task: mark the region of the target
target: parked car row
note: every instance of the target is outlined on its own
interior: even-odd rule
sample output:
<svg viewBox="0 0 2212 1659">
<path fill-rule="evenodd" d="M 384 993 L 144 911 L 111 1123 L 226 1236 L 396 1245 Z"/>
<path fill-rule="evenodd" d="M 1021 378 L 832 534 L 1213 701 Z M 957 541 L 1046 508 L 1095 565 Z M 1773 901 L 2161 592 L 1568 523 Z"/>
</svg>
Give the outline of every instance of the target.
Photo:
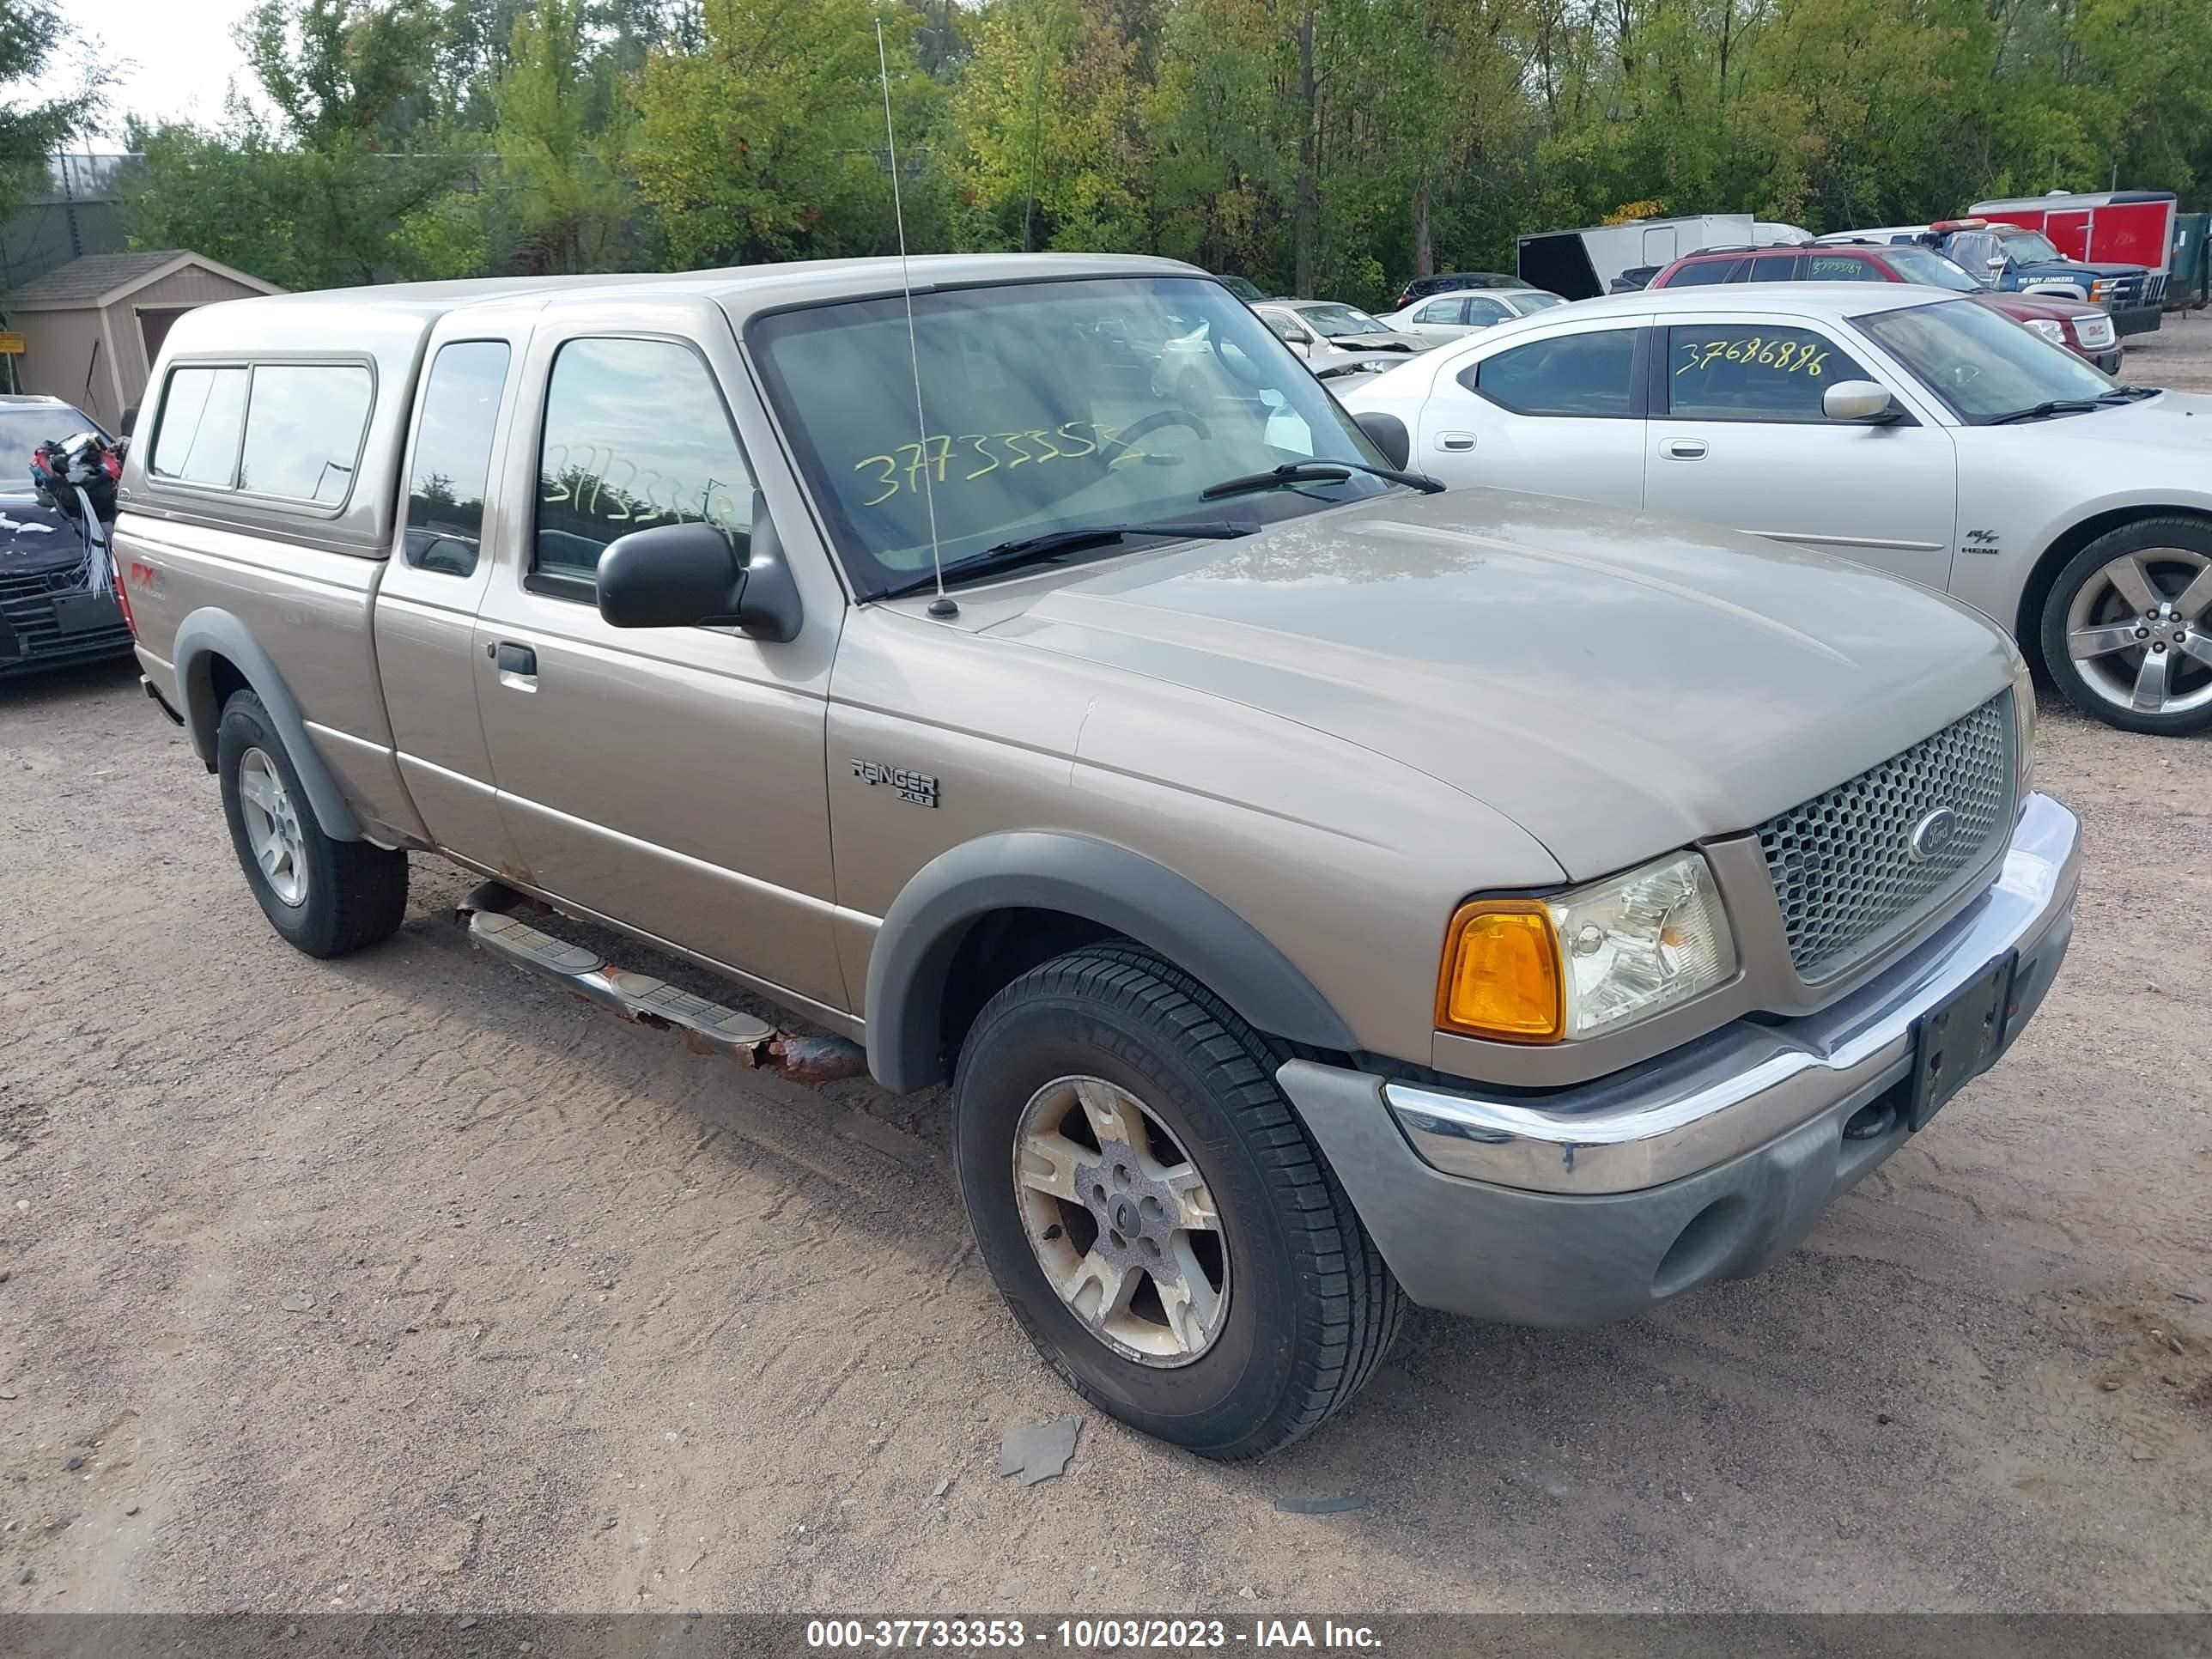
<svg viewBox="0 0 2212 1659">
<path fill-rule="evenodd" d="M 1817 246 L 1776 249 L 1728 248 L 1706 250 L 1687 256 L 1654 276 L 1648 286 L 1655 289 L 1723 283 L 1798 281 L 1877 282 L 1918 284 L 1969 295 L 2112 374 L 2119 371 L 2124 352 L 2112 318 L 2099 306 L 2053 295 L 1999 290 L 1985 287 L 1950 258 L 1921 245 L 1830 238 Z"/>
</svg>

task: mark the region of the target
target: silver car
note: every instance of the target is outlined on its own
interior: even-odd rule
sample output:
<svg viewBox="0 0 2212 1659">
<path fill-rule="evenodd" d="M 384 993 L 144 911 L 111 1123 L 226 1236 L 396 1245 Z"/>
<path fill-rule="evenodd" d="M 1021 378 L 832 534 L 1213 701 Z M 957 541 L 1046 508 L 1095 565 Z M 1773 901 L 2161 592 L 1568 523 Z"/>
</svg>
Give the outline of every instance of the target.
<svg viewBox="0 0 2212 1659">
<path fill-rule="evenodd" d="M 1274 334 L 1315 370 L 1340 363 L 1367 362 L 1388 367 L 1410 355 L 1431 349 L 1437 342 L 1425 335 L 1395 329 L 1368 313 L 1339 301 L 1290 300 L 1255 305 L 1253 308 Z"/>
<path fill-rule="evenodd" d="M 2123 729 L 2177 735 L 2212 726 L 2212 398 L 2126 386 L 1969 296 L 1902 284 L 1806 283 L 1697 288 L 1614 296 L 1509 325 L 1345 389 L 1346 405 L 1401 421 L 1419 465 L 1454 484 L 1497 484 L 1724 524 L 1875 566 L 1964 599 L 2003 625 L 2078 707 Z"/>
<path fill-rule="evenodd" d="M 1393 330 L 1420 337 L 1432 345 L 1448 343 L 1490 327 L 1567 304 L 1564 297 L 1544 289 L 1525 289 L 1459 290 L 1424 299 L 1380 319 Z"/>
</svg>

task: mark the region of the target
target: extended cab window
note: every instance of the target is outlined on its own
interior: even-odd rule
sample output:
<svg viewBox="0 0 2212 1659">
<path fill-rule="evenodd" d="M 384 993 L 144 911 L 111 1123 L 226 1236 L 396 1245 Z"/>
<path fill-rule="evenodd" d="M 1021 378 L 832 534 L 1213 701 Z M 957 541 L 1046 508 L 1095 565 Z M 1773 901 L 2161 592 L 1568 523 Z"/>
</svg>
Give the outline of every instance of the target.
<svg viewBox="0 0 2212 1659">
<path fill-rule="evenodd" d="M 342 506 L 349 494 L 374 393 L 370 370 L 360 365 L 258 364 L 252 374 L 238 483 L 240 490 L 330 507 Z"/>
<path fill-rule="evenodd" d="M 1763 326 L 1747 323 L 1680 326 L 1668 329 L 1668 410 L 1675 418 L 1814 422 L 1822 420 L 1822 395 L 1826 388 L 1844 380 L 1868 379 L 1865 370 L 1825 337 L 1803 328 Z"/>
<path fill-rule="evenodd" d="M 151 470 L 157 477 L 229 488 L 234 480 L 248 378 L 246 368 L 180 367 L 169 374 L 156 431 Z"/>
<path fill-rule="evenodd" d="M 501 342 L 460 342 L 442 346 L 434 361 L 417 422 L 409 493 L 404 555 L 408 564 L 459 577 L 473 574 L 478 560 L 494 430 L 509 362 L 509 347 Z"/>
<path fill-rule="evenodd" d="M 531 573 L 534 589 L 586 599 L 605 546 L 629 532 L 671 523 L 706 521 L 722 530 L 741 552 L 751 530 L 752 479 L 722 399 L 704 363 L 688 348 L 667 340 L 581 337 L 560 347 L 550 374 L 540 448 L 538 498 Z"/>
<path fill-rule="evenodd" d="M 1565 336 L 1516 346 L 1489 357 L 1459 377 L 1469 389 L 1514 412 L 1531 416 L 1626 417 L 1632 414 L 1635 330 L 1624 329 Z"/>
</svg>

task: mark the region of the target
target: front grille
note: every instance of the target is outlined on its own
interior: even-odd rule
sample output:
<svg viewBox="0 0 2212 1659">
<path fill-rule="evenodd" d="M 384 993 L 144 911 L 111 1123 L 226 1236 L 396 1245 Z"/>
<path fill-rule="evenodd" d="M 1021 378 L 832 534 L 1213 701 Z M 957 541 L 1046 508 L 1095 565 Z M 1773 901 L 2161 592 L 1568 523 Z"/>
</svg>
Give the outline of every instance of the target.
<svg viewBox="0 0 2212 1659">
<path fill-rule="evenodd" d="M 31 573 L 0 572 L 0 668 L 17 667 L 24 658 L 68 659 L 119 653 L 131 643 L 126 626 L 64 633 L 52 604 L 57 595 L 84 592 L 81 567 L 70 565 Z"/>
<path fill-rule="evenodd" d="M 2008 691 L 1910 749 L 1760 825 L 1756 831 L 1782 912 L 1791 957 L 1801 979 L 1811 983 L 1830 978 L 1902 937 L 1957 893 L 2008 833 L 2014 802 L 2014 725 Z M 1955 816 L 1949 839 L 1922 857 L 1913 848 L 1915 834 L 1932 816 L 1947 809 Z"/>
</svg>

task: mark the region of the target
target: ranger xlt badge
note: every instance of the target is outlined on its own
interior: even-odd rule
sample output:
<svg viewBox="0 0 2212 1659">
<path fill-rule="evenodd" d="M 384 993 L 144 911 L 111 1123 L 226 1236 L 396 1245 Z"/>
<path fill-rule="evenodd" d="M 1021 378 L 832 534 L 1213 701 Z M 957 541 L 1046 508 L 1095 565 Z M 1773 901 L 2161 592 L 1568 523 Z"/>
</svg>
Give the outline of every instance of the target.
<svg viewBox="0 0 2212 1659">
<path fill-rule="evenodd" d="M 855 757 L 851 763 L 854 774 L 872 786 L 887 784 L 894 787 L 902 801 L 934 809 L 938 805 L 938 780 L 933 775 Z"/>
</svg>

